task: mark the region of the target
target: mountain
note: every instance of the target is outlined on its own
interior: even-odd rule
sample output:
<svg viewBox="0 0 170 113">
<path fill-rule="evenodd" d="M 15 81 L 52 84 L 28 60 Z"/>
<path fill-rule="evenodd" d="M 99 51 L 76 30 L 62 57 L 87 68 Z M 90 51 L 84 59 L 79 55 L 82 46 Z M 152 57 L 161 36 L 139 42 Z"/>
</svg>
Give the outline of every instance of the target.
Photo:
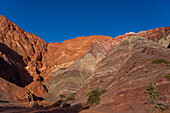
<svg viewBox="0 0 170 113">
<path fill-rule="evenodd" d="M 157 100 L 157 103 L 163 102 L 168 104 L 169 102 L 170 83 L 163 77 L 169 73 L 170 73 L 169 67 L 170 66 L 162 63 L 160 64 L 153 64 L 152 61 L 156 59 L 164 59 L 168 61 L 170 57 L 170 50 L 152 41 L 143 38 L 138 36 L 133 36 L 120 43 L 118 47 L 110 50 L 106 58 L 105 58 L 100 62 L 96 65 L 95 71 L 92 76 L 88 79 L 78 92 L 78 98 L 82 99 L 85 93 L 95 88 L 100 88 L 98 89 L 106 88 L 106 92 L 101 96 L 101 101 L 99 105 L 93 108 L 102 111 L 108 111 L 117 113 L 124 112 L 130 112 L 134 113 L 139 111 L 142 113 L 151 112 L 155 112 L 154 107 L 150 107 L 149 103 L 150 99 L 147 89 L 149 87 L 150 83 L 154 84 L 158 91 L 160 91 L 160 100 Z M 142 51 L 146 48 L 146 51 Z"/>
<path fill-rule="evenodd" d="M 136 33 L 131 32 L 123 35 L 120 35 L 114 38 L 107 36 L 99 36 L 97 35 L 85 37 L 78 37 L 74 39 L 67 40 L 61 43 L 47 43 L 41 39 L 41 38 L 34 34 L 26 32 L 10 21 L 5 16 L 0 16 L 0 87 L 0 101 L 4 107 L 4 102 L 10 103 L 14 100 L 20 106 L 28 100 L 24 97 L 31 93 L 35 101 L 43 106 L 53 103 L 60 99 L 60 95 L 68 96 L 76 91 L 75 100 L 70 102 L 71 106 L 80 104 L 85 105 L 87 101 L 87 93 L 97 88 L 106 90 L 100 97 L 100 102 L 98 105 L 90 107 L 90 109 L 82 111 L 82 113 L 95 112 L 135 113 L 139 111 L 143 113 L 161 112 L 162 108 L 154 108 L 158 105 L 164 105 L 165 108 L 170 105 L 170 83 L 166 76 L 166 75 L 170 74 L 170 27 L 162 27 Z M 152 100 L 150 92 L 146 89 L 152 85 L 155 89 L 151 92 L 159 91 L 159 97 Z M 61 108 L 56 107 L 52 108 L 46 108 L 46 111 L 50 111 L 57 112 L 57 109 L 63 109 Z M 73 107 L 66 109 L 73 113 L 77 109 Z M 164 112 L 170 112 L 167 108 Z M 42 109 L 37 109 L 39 113 Z M 12 106 L 16 106 L 16 104 L 12 104 Z M 12 108 L 10 112 L 14 112 Z M 22 112 L 26 112 L 24 108 Z"/>
</svg>

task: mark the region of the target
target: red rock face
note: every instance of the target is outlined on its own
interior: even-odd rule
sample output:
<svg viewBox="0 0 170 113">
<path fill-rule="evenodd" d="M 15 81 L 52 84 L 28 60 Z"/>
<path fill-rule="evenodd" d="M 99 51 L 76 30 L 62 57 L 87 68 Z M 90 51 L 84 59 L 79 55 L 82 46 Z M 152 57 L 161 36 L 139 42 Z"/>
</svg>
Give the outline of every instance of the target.
<svg viewBox="0 0 170 113">
<path fill-rule="evenodd" d="M 49 74 L 55 71 L 56 71 L 61 68 L 65 68 L 72 64 L 75 61 L 79 59 L 83 56 L 90 46 L 92 44 L 101 40 L 106 39 L 111 39 L 111 37 L 107 36 L 91 36 L 87 37 L 80 37 L 70 40 L 65 41 L 62 43 L 52 43 L 48 44 L 47 51 L 46 55 L 44 57 L 42 62 L 43 64 L 43 66 L 41 70 L 42 71 L 41 76 L 45 77 L 44 78 Z"/>
<path fill-rule="evenodd" d="M 26 32 L 20 28 L 15 24 L 12 22 L 11 22 L 6 18 L 2 16 L 0 16 L 0 46 L 1 52 L 14 61 L 19 64 L 26 68 L 26 69 L 31 76 L 34 76 L 34 74 L 37 74 L 39 69 L 42 67 L 41 60 L 42 62 L 42 56 L 45 54 L 46 50 L 47 43 L 34 34 L 33 34 Z"/>
<path fill-rule="evenodd" d="M 170 33 L 170 26 L 168 27 L 161 27 L 153 29 L 148 30 L 146 31 L 142 31 L 136 34 L 139 36 L 143 36 L 142 37 L 158 42 L 161 38 L 163 38 L 167 37 Z"/>
<path fill-rule="evenodd" d="M 47 92 L 45 88 L 41 83 L 40 81 L 33 81 L 33 82 L 29 84 L 29 85 L 25 87 L 27 89 L 33 94 L 38 97 L 40 97 L 44 96 Z"/>
<path fill-rule="evenodd" d="M 37 81 L 42 81 L 42 79 L 39 75 L 40 71 L 39 70 L 42 66 L 41 62 L 43 58 L 43 56 L 46 52 L 47 43 L 34 34 L 33 34 L 26 32 L 18 27 L 17 25 L 12 22 L 11 22 L 6 18 L 2 16 L 0 16 L 0 53 L 1 51 L 0 58 L 1 61 L 0 66 L 0 76 L 10 82 L 23 87 L 31 83 L 33 80 L 39 82 Z M 44 91 L 43 86 L 39 84 L 37 85 L 33 84 L 34 82 L 30 85 L 30 89 L 32 92 L 31 88 L 35 85 L 35 87 L 40 88 L 39 92 L 40 96 L 42 95 Z M 35 91 L 33 93 L 37 94 Z"/>
</svg>

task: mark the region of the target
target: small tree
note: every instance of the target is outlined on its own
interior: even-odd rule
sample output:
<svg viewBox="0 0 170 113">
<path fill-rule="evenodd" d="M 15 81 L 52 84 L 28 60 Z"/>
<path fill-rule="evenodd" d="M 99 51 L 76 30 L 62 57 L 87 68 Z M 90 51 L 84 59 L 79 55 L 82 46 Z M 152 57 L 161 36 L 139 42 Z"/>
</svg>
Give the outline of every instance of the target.
<svg viewBox="0 0 170 113">
<path fill-rule="evenodd" d="M 87 104 L 90 104 L 90 106 L 99 104 L 100 102 L 100 97 L 106 90 L 107 89 L 98 90 L 100 89 L 96 88 L 91 91 L 87 93 L 86 92 L 86 96 L 88 96 Z"/>
</svg>

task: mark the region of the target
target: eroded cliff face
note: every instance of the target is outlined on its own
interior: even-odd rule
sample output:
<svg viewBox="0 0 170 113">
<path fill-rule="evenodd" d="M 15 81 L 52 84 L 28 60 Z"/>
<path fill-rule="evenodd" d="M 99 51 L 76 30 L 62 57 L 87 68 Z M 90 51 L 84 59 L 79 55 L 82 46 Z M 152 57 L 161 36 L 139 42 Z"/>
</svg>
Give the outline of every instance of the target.
<svg viewBox="0 0 170 113">
<path fill-rule="evenodd" d="M 163 76 L 169 73 L 169 65 L 161 64 L 151 64 L 152 60 L 161 58 L 169 61 L 170 57 L 170 52 L 169 48 L 170 44 L 170 27 L 162 27 L 146 31 L 142 31 L 138 33 L 127 33 L 123 35 L 120 35 L 114 38 L 107 36 L 98 36 L 80 37 L 65 41 L 62 43 L 50 43 L 48 44 L 36 35 L 24 31 L 15 24 L 4 17 L 0 15 L 0 94 L 0 99 L 4 99 L 18 101 L 25 101 L 25 94 L 32 93 L 37 99 L 42 98 L 47 101 L 54 102 L 58 99 L 60 94 L 68 95 L 77 91 L 75 103 L 81 103 L 85 104 L 87 99 L 85 93 L 95 88 L 105 88 L 108 90 L 102 95 L 100 104 L 92 109 L 96 110 L 112 112 L 135 112 L 139 109 L 144 111 L 150 110 L 149 105 L 143 103 L 149 103 L 150 101 L 147 91 L 148 83 L 153 83 L 161 93 L 161 95 L 157 102 L 162 101 L 167 104 L 170 100 L 169 96 L 170 90 L 169 92 L 170 84 Z"/>
<path fill-rule="evenodd" d="M 142 36 L 143 37 L 157 42 L 165 47 L 168 47 L 170 44 L 170 27 L 161 27 L 153 29 L 146 31 L 142 31 L 136 34 L 139 36 Z"/>
<path fill-rule="evenodd" d="M 33 34 L 26 32 L 20 28 L 15 24 L 14 23 L 9 21 L 8 19 L 3 16 L 0 16 L 0 47 L 2 54 L 5 54 L 8 58 L 12 60 L 16 63 L 24 68 L 30 75 L 31 76 L 36 77 L 39 72 L 38 70 L 42 67 L 42 63 L 41 63 L 43 56 L 46 52 L 46 49 L 47 43 L 34 34 Z M 25 73 L 23 73 L 23 75 L 18 74 L 20 75 L 17 76 L 24 76 Z M 24 84 L 27 85 L 29 85 L 26 83 L 22 83 Z M 25 82 L 27 82 L 26 80 Z"/>
</svg>

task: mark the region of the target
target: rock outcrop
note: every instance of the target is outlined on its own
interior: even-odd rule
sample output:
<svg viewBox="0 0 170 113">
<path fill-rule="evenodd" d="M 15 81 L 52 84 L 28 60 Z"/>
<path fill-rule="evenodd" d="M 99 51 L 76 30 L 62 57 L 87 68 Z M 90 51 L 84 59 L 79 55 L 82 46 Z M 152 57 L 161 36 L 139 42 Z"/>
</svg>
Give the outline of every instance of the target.
<svg viewBox="0 0 170 113">
<path fill-rule="evenodd" d="M 148 39 L 155 41 L 164 46 L 167 47 L 170 45 L 170 26 L 168 27 L 161 27 L 153 29 L 146 31 L 142 31 L 136 34 L 139 36 L 141 36 Z"/>
<path fill-rule="evenodd" d="M 10 21 L 5 17 L 4 16 L 0 16 L 0 47 L 2 54 L 4 54 L 9 58 L 14 61 L 19 65 L 23 67 L 30 75 L 34 77 L 34 75 L 39 74 L 39 70 L 42 66 L 42 64 L 41 62 L 43 57 L 42 57 L 46 52 L 47 43 L 34 34 L 33 34 L 26 32 L 17 26 L 17 25 Z M 24 75 L 17 75 L 20 76 L 24 76 L 25 73 L 21 73 Z M 24 86 L 28 84 L 23 83 L 21 83 L 25 85 Z"/>
<path fill-rule="evenodd" d="M 47 92 L 46 87 L 45 89 L 45 85 L 44 87 L 40 81 L 35 81 L 31 82 L 28 86 L 24 87 L 27 89 L 33 94 L 38 97 L 40 97 L 44 96 Z"/>
<path fill-rule="evenodd" d="M 25 97 L 26 94 L 30 93 L 30 91 L 24 88 L 18 86 L 5 80 L 5 79 L 0 78 L 0 102 L 4 102 L 17 101 L 21 102 L 23 101 L 27 101 Z"/>
</svg>

